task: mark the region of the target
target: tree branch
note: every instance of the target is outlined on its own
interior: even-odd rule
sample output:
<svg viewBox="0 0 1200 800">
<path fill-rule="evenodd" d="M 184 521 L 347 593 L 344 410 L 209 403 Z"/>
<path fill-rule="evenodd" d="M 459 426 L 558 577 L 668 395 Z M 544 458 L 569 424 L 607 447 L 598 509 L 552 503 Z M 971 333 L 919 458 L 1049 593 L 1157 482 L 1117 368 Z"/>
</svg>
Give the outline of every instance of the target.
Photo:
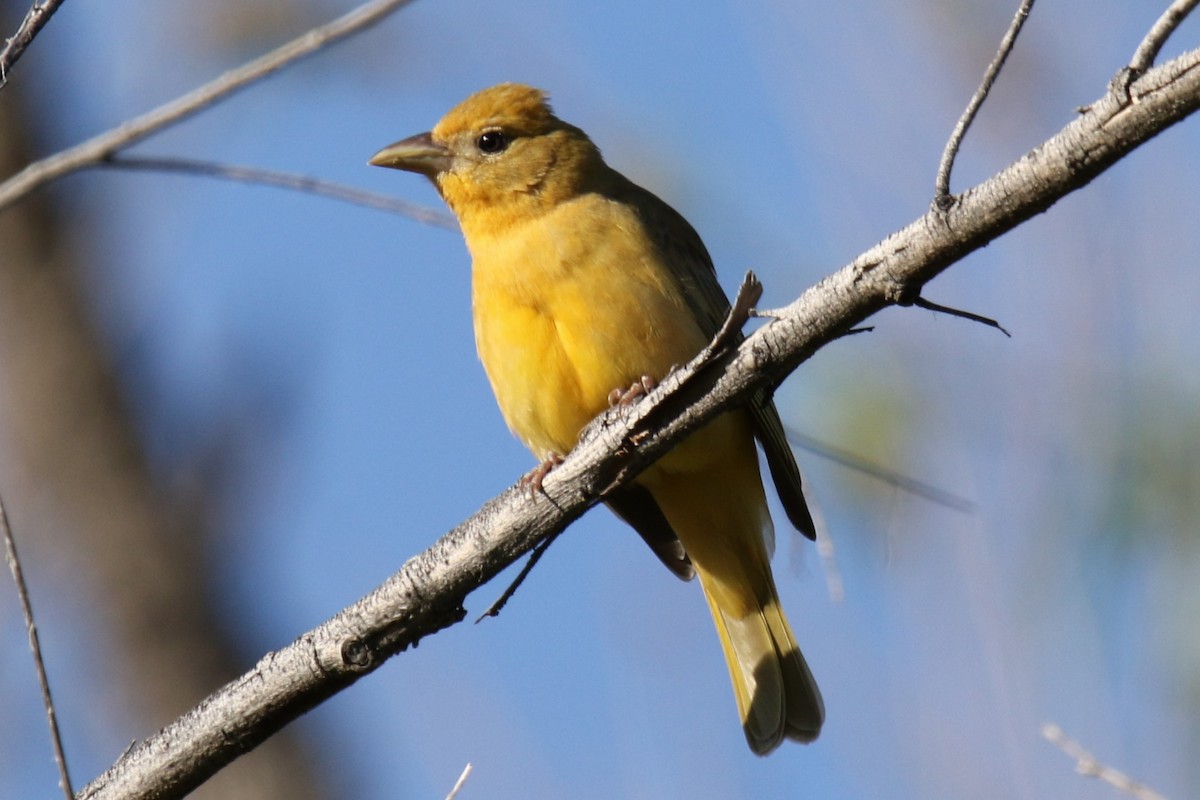
<svg viewBox="0 0 1200 800">
<path fill-rule="evenodd" d="M 229 95 L 346 37 L 379 22 L 391 13 L 409 4 L 414 0 L 372 0 L 331 22 L 314 29 L 278 48 L 240 67 L 228 71 L 216 79 L 178 98 L 82 143 L 32 164 L 0 184 L 0 211 L 39 187 L 70 173 L 97 163 L 153 134 L 187 118 Z"/>
<path fill-rule="evenodd" d="M 68 800 L 74 795 L 62 739 L 40 644 L 40 640 L 32 609 L 32 603 L 13 535 L 2 499 L 0 499 L 0 536 L 3 540 L 6 560 L 16 588 L 45 711 L 49 728 L 56 766 L 59 773 L 60 787 Z"/>
<path fill-rule="evenodd" d="M 1138 800 L 1167 800 L 1148 786 L 1134 780 L 1127 775 L 1099 761 L 1079 743 L 1068 737 L 1060 727 L 1053 723 L 1046 723 L 1041 730 L 1044 738 L 1054 744 L 1067 755 L 1076 760 L 1076 771 L 1082 775 L 1096 778 L 1124 793 L 1130 795 Z"/>
<path fill-rule="evenodd" d="M 1136 75 L 1140 75 L 1152 66 L 1162 47 L 1170 36 L 1180 24 L 1200 2 L 1200 0 L 1174 0 L 1152 27 L 1137 49 L 1129 64 L 1129 70 Z"/>
<path fill-rule="evenodd" d="M 863 458 L 847 450 L 814 437 L 785 424 L 784 428 L 788 441 L 797 447 L 902 491 L 931 502 L 964 513 L 973 513 L 977 507 L 972 501 L 960 496 Z"/>
<path fill-rule="evenodd" d="M 952 168 L 963 139 L 996 80 L 1032 8 L 1034 0 L 1023 0 L 1003 38 L 992 61 L 987 68 L 979 86 L 954 128 L 943 152 L 936 175 L 933 205 L 940 210 L 946 210 L 953 202 L 950 192 L 950 180 Z"/>
<path fill-rule="evenodd" d="M 12 66 L 17 62 L 25 50 L 62 4 L 63 0 L 46 0 L 46 2 L 35 2 L 26 14 L 16 33 L 6 40 L 4 48 L 0 53 L 0 91 L 6 86 Z"/>
<path fill-rule="evenodd" d="M 459 229 L 458 223 L 451 214 L 381 194 L 358 189 L 351 186 L 304 175 L 252 167 L 173 157 L 113 156 L 87 166 L 124 170 L 174 173 L 205 176 L 286 189 L 354 204 L 403 216 L 423 224 L 455 231 Z"/>
<path fill-rule="evenodd" d="M 668 376 L 644 401 L 629 408 L 611 410 L 587 427 L 583 441 L 543 483 L 546 498 L 513 486 L 405 566 L 382 586 L 280 651 L 266 655 L 250 672 L 221 689 L 183 717 L 135 747 L 80 793 L 83 798 L 177 798 L 305 711 L 379 667 L 387 658 L 463 618 L 465 597 L 547 537 L 557 534 L 599 500 L 614 481 L 627 481 L 689 433 L 718 414 L 775 385 L 811 355 L 887 305 L 900 302 L 952 264 L 1080 188 L 1138 146 L 1200 108 L 1200 53 L 1197 49 L 1150 71 L 1129 85 L 1129 93 L 1110 91 L 1060 132 L 987 181 L 966 192 L 945 212 L 933 209 L 813 287 L 735 349 L 696 367 L 696 361 Z"/>
</svg>

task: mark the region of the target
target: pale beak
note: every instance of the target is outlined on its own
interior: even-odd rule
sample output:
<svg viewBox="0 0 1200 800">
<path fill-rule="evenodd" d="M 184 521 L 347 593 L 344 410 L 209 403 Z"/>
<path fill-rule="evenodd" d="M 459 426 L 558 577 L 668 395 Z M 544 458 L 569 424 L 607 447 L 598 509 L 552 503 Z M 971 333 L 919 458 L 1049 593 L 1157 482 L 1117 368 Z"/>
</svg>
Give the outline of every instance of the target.
<svg viewBox="0 0 1200 800">
<path fill-rule="evenodd" d="M 426 132 L 400 141 L 385 147 L 369 159 L 370 165 L 399 169 L 422 174 L 432 178 L 450 168 L 452 156 L 448 148 L 433 141 L 431 133 Z"/>
</svg>

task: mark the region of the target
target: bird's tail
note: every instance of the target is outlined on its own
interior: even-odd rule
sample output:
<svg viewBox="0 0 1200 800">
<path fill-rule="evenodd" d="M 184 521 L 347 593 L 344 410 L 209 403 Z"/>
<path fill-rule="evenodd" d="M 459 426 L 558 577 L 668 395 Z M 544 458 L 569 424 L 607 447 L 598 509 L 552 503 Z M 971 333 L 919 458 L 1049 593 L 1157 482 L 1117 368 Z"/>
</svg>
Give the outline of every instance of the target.
<svg viewBox="0 0 1200 800">
<path fill-rule="evenodd" d="M 746 736 L 752 751 L 763 756 L 788 738 L 807 743 L 817 737 L 825 714 L 820 693 L 782 612 L 770 568 L 771 523 L 747 415 L 737 412 L 718 417 L 645 472 L 640 479 L 655 499 L 698 574 L 724 650 Z"/>
<path fill-rule="evenodd" d="M 721 593 L 709 590 L 710 577 L 700 570 L 700 576 L 727 662 L 745 735 L 751 749 L 758 755 L 765 755 L 777 747 L 785 738 L 807 743 L 817 738 L 824 719 L 824 706 L 819 690 L 782 611 L 772 582 L 768 596 L 759 608 L 751 608 L 746 615 L 740 616 L 721 605 L 717 598 Z"/>
</svg>

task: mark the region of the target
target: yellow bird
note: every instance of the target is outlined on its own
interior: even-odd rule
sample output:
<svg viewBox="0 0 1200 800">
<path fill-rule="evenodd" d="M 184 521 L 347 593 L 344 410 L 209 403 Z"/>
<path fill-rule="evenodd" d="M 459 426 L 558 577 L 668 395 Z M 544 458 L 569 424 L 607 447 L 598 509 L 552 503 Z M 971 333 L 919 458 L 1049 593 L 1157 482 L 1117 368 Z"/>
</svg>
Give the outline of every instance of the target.
<svg viewBox="0 0 1200 800">
<path fill-rule="evenodd" d="M 689 223 L 666 203 L 609 167 L 585 132 L 555 117 L 543 91 L 519 84 L 501 84 L 476 93 L 451 110 L 432 130 L 380 150 L 369 162 L 428 176 L 459 220 L 472 260 L 473 317 L 477 350 L 507 424 L 538 458 L 551 463 L 574 446 L 583 427 L 607 407 L 611 390 L 662 377 L 697 354 L 717 331 L 729 307 L 703 243 Z M 684 580 L 697 572 L 720 637 L 748 744 L 756 754 L 767 754 L 787 738 L 808 743 L 817 737 L 825 715 L 821 696 L 781 609 L 769 562 L 774 537 L 753 441 L 758 438 L 790 521 L 811 539 L 815 532 L 801 489 L 800 476 L 773 403 L 764 395 L 745 409 L 724 414 L 694 434 L 606 502 L 642 535 L 662 561 Z"/>
</svg>

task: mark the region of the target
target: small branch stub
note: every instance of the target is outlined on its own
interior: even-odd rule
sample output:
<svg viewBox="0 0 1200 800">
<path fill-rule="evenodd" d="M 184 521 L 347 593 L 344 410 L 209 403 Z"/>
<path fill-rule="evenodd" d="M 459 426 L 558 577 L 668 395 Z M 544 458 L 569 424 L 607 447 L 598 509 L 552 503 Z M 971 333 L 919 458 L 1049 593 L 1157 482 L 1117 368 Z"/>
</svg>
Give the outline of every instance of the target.
<svg viewBox="0 0 1200 800">
<path fill-rule="evenodd" d="M 375 661 L 371 647 L 364 640 L 357 638 L 350 638 L 345 641 L 340 649 L 343 662 L 346 666 L 356 669 L 368 669 Z"/>
</svg>

